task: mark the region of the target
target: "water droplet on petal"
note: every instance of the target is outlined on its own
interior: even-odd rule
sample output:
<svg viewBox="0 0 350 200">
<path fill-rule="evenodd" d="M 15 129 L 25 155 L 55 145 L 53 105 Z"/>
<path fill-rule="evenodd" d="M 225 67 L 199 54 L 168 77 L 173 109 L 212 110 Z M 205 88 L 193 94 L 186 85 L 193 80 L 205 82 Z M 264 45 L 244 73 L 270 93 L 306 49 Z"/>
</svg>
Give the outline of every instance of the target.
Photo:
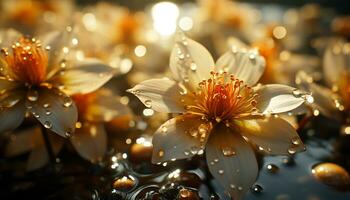
<svg viewBox="0 0 350 200">
<path fill-rule="evenodd" d="M 234 147 L 223 147 L 222 150 L 223 155 L 228 157 L 236 155 L 236 153 L 234 149 L 232 148 Z"/>
<path fill-rule="evenodd" d="M 150 100 L 146 100 L 144 103 L 145 106 L 149 108 L 153 107 L 152 106 L 152 101 Z"/>
<path fill-rule="evenodd" d="M 296 153 L 296 149 L 294 147 L 290 147 L 288 150 L 288 153 L 293 155 L 294 154 Z"/>
<path fill-rule="evenodd" d="M 164 153 L 164 149 L 163 151 L 162 149 L 158 151 L 158 155 L 159 157 L 163 157 L 165 152 Z"/>
<path fill-rule="evenodd" d="M 220 175 L 224 174 L 224 170 L 218 170 L 218 172 Z"/>
<path fill-rule="evenodd" d="M 271 173 L 277 173 L 279 170 L 278 166 L 277 166 L 274 164 L 269 164 L 266 166 L 268 171 Z"/>
<path fill-rule="evenodd" d="M 48 129 L 52 128 L 52 123 L 49 121 L 45 121 L 43 125 L 44 125 L 44 127 Z"/>
<path fill-rule="evenodd" d="M 71 132 L 70 131 L 66 131 L 65 134 L 66 137 L 71 137 Z"/>
<path fill-rule="evenodd" d="M 197 69 L 197 65 L 195 63 L 191 63 L 190 68 L 192 71 L 196 71 Z"/>
<path fill-rule="evenodd" d="M 301 143 L 300 138 L 298 137 L 293 137 L 292 139 L 292 143 L 295 145 L 300 145 Z"/>
<path fill-rule="evenodd" d="M 63 106 L 66 107 L 70 107 L 73 103 L 72 99 L 69 97 L 64 97 L 63 102 Z"/>
<path fill-rule="evenodd" d="M 255 193 L 261 193 L 263 190 L 262 186 L 261 186 L 257 184 L 255 184 L 254 186 L 253 184 L 252 191 Z"/>
<path fill-rule="evenodd" d="M 27 93 L 27 98 L 28 100 L 33 102 L 38 100 L 39 95 L 37 91 L 35 90 L 29 90 L 28 95 Z"/>
</svg>

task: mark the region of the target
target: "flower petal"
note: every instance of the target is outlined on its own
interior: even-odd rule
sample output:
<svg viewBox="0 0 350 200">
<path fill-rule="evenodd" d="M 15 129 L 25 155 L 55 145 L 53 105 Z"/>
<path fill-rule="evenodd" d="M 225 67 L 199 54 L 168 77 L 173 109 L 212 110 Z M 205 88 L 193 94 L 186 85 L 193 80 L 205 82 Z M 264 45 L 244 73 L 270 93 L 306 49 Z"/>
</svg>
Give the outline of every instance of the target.
<svg viewBox="0 0 350 200">
<path fill-rule="evenodd" d="M 237 121 L 236 122 L 240 131 L 242 135 L 246 137 L 252 142 L 256 144 L 263 149 L 268 153 L 276 155 L 286 155 L 296 153 L 296 152 L 305 150 L 304 146 L 293 126 L 286 121 L 278 117 L 268 117 L 261 119 L 256 119 Z"/>
<path fill-rule="evenodd" d="M 0 47 L 3 48 L 10 48 L 13 43 L 19 40 L 20 37 L 22 37 L 22 34 L 19 32 L 13 29 L 8 29 L 6 30 L 1 30 L 0 33 Z"/>
<path fill-rule="evenodd" d="M 49 161 L 49 157 L 44 141 L 41 131 L 36 131 L 33 138 L 34 144 L 33 148 L 29 156 L 27 163 L 27 171 L 32 171 L 40 168 L 47 164 Z M 64 140 L 61 138 L 55 135 L 55 134 L 46 133 L 44 134 L 49 134 L 49 140 L 54 154 L 56 155 L 59 153 L 63 146 Z"/>
<path fill-rule="evenodd" d="M 202 120 L 200 117 L 191 115 L 180 115 L 165 122 L 155 133 L 152 140 L 153 148 L 152 163 L 159 163 L 172 160 L 173 159 L 180 159 L 189 158 L 199 153 L 203 149 L 211 129 L 211 124 Z"/>
<path fill-rule="evenodd" d="M 342 116 L 340 111 L 341 105 L 342 107 L 341 97 L 337 94 L 335 93 L 331 90 L 315 83 L 313 83 L 313 79 L 304 72 L 300 71 L 298 73 L 296 77 L 296 82 L 300 88 L 312 94 L 314 101 L 314 103 L 310 105 L 315 109 L 319 110 L 322 114 L 330 118 L 336 119 L 340 119 Z"/>
<path fill-rule="evenodd" d="M 81 128 L 77 128 L 74 135 L 71 137 L 71 141 L 74 147 L 79 154 L 81 156 L 85 159 L 86 159 L 92 162 L 97 162 L 102 160 L 107 150 L 107 137 L 105 129 L 103 124 L 101 123 L 83 123 L 83 125 Z"/>
<path fill-rule="evenodd" d="M 34 146 L 34 139 L 33 141 L 34 135 L 38 133 L 37 132 L 41 133 L 40 127 L 36 127 L 32 128 L 29 128 L 12 133 L 10 139 L 6 145 L 5 150 L 5 155 L 8 157 L 17 156 L 30 151 Z"/>
<path fill-rule="evenodd" d="M 42 41 L 42 44 L 43 48 L 47 49 L 48 53 L 47 78 L 51 78 L 60 68 L 60 62 L 66 58 L 67 54 L 68 53 L 64 53 L 63 48 L 69 48 L 71 45 L 72 33 L 67 31 L 52 31 L 40 37 Z"/>
<path fill-rule="evenodd" d="M 170 68 L 173 74 L 175 79 L 179 81 L 187 82 L 193 86 L 197 88 L 198 83 L 204 79 L 207 79 L 210 75 L 210 71 L 214 69 L 214 61 L 211 55 L 206 48 L 197 42 L 190 39 L 186 37 L 183 33 L 179 33 L 177 36 L 176 42 L 170 56 Z"/>
<path fill-rule="evenodd" d="M 107 89 L 99 89 L 96 93 L 94 98 L 90 105 L 88 107 L 84 117 L 86 119 L 89 121 L 94 121 L 94 122 L 98 121 L 102 122 L 102 121 L 106 122 L 110 121 L 115 118 L 121 116 L 126 115 L 130 116 L 132 113 L 131 109 L 127 106 L 121 103 L 120 102 L 120 97 L 116 95 L 114 95 L 112 91 Z"/>
<path fill-rule="evenodd" d="M 305 98 L 301 94 L 297 94 L 298 90 L 295 88 L 286 85 L 276 84 L 270 84 L 255 88 L 258 96 L 257 97 L 257 106 L 256 106 L 261 113 L 280 113 L 287 112 L 299 107 L 305 102 Z"/>
<path fill-rule="evenodd" d="M 35 92 L 31 90 L 28 94 L 28 99 L 26 102 L 26 106 L 29 111 L 46 127 L 52 131 L 64 137 L 70 136 L 70 134 L 74 133 L 75 127 L 78 117 L 77 109 L 75 104 L 71 98 L 60 91 L 56 89 L 39 88 L 38 93 L 36 99 L 31 99 L 31 92 Z"/>
<path fill-rule="evenodd" d="M 61 75 L 55 76 L 51 82 L 55 85 L 64 87 L 63 90 L 69 95 L 80 93 L 84 94 L 92 92 L 98 89 L 113 77 L 114 73 L 114 69 L 111 67 L 104 64 L 100 61 L 95 59 L 87 59 L 83 61 L 78 61 L 74 67 L 69 68 Z"/>
<path fill-rule="evenodd" d="M 14 81 L 11 81 L 3 77 L 0 77 L 0 92 L 2 92 L 6 90 L 10 90 L 17 87 L 18 85 L 18 83 Z"/>
<path fill-rule="evenodd" d="M 323 59 L 323 73 L 328 84 L 331 87 L 336 83 L 338 82 L 340 76 L 344 74 L 348 69 L 349 71 L 350 61 L 350 56 L 347 54 L 343 52 L 343 50 L 345 43 L 341 41 L 339 41 L 331 45 L 329 45 L 325 51 Z"/>
<path fill-rule="evenodd" d="M 208 140 L 206 147 L 206 159 L 209 170 L 218 182 L 224 187 L 226 191 L 230 193 L 231 197 L 236 200 L 242 199 L 244 194 L 247 192 L 254 183 L 258 174 L 258 164 L 253 150 L 249 144 L 237 133 L 222 125 L 218 125 L 212 132 Z"/>
<path fill-rule="evenodd" d="M 237 78 L 244 81 L 247 85 L 252 86 L 257 83 L 264 72 L 265 68 L 265 60 L 256 50 L 252 49 L 247 51 L 246 49 L 239 49 L 233 46 L 231 50 L 222 55 L 216 62 L 216 67 L 215 71 L 225 71 L 233 75 Z"/>
<path fill-rule="evenodd" d="M 164 79 L 152 79 L 144 81 L 134 87 L 128 91 L 132 93 L 139 98 L 146 107 L 150 107 L 155 110 L 159 112 L 180 113 L 184 112 L 184 107 L 181 102 L 182 95 L 179 93 L 183 90 L 179 86 L 176 81 L 171 80 L 162 78 Z"/>
<path fill-rule="evenodd" d="M 9 107 L 3 107 L 1 111 L 0 109 L 0 118 L 1 124 L 0 129 L 0 133 L 7 132 L 5 131 L 10 131 L 20 126 L 24 119 L 25 115 L 25 108 L 23 100 L 16 103 L 16 104 Z"/>
</svg>

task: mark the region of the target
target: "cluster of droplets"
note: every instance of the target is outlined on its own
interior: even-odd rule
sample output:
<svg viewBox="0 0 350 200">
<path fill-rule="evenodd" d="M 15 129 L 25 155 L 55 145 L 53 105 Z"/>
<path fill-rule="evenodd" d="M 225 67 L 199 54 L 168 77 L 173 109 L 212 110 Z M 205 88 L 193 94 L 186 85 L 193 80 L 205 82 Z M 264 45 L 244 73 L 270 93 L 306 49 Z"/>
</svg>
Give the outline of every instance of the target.
<svg viewBox="0 0 350 200">
<path fill-rule="evenodd" d="M 48 102 L 40 102 L 39 104 L 39 97 L 40 99 L 39 93 L 38 91 L 34 89 L 30 89 L 27 94 L 27 99 L 26 108 L 31 112 L 34 117 L 38 119 L 41 117 L 46 117 L 52 115 L 53 111 L 52 105 Z M 67 96 L 62 92 L 56 89 L 52 89 L 52 91 L 59 96 L 60 100 L 61 103 L 62 101 L 62 109 L 69 108 L 73 105 L 73 100 L 68 96 Z M 43 126 L 48 129 L 52 129 L 54 123 L 48 120 L 43 122 Z M 45 116 L 42 116 L 34 111 L 32 110 L 35 108 L 40 109 L 44 109 L 44 112 L 43 112 Z M 70 137 L 72 133 L 72 130 L 68 129 L 67 129 L 65 133 L 65 137 Z M 43 108 L 38 108 L 38 107 L 42 107 Z"/>
<path fill-rule="evenodd" d="M 229 127 L 230 120 L 234 118 L 250 115 L 257 111 L 256 104 L 257 106 L 257 100 L 256 102 L 257 95 L 252 88 L 246 85 L 243 81 L 236 78 L 232 75 L 230 75 L 225 72 L 219 73 L 215 72 L 211 72 L 211 79 L 201 81 L 197 91 L 193 93 L 194 101 L 194 105 L 185 105 L 186 112 L 194 115 L 198 115 L 207 120 L 213 121 L 218 123 L 223 121 Z"/>
</svg>

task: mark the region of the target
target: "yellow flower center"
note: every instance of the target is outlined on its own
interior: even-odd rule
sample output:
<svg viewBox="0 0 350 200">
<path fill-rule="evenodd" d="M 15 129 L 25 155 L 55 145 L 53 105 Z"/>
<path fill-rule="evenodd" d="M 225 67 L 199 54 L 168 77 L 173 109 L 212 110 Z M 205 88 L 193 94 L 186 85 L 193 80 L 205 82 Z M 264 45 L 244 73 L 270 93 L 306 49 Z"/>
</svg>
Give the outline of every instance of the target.
<svg viewBox="0 0 350 200">
<path fill-rule="evenodd" d="M 243 81 L 236 78 L 232 75 L 228 75 L 227 73 L 220 73 L 211 72 L 211 78 L 203 81 L 199 83 L 199 89 L 194 94 L 194 105 L 186 105 L 187 113 L 199 115 L 208 120 L 214 120 L 218 123 L 222 121 L 227 122 L 232 119 L 245 116 L 250 115 L 257 110 L 256 107 L 257 102 L 256 100 L 257 94 L 255 94 L 252 88 L 246 85 L 245 85 Z"/>
<path fill-rule="evenodd" d="M 42 47 L 40 42 L 34 38 L 32 39 L 21 37 L 18 42 L 17 42 L 12 45 L 12 54 L 8 52 L 8 50 L 4 48 L 0 50 L 4 55 L 7 63 L 11 72 L 11 77 L 17 81 L 23 82 L 32 85 L 37 85 L 41 83 L 45 80 L 46 74 L 46 69 L 48 62 L 48 57 L 46 51 Z"/>
</svg>

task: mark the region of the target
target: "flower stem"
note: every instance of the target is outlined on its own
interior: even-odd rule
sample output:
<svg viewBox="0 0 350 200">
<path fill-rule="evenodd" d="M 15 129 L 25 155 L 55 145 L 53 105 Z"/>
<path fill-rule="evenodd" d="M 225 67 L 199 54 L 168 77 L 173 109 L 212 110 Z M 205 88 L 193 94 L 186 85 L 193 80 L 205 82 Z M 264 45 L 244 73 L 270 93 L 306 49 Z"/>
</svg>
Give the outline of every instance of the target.
<svg viewBox="0 0 350 200">
<path fill-rule="evenodd" d="M 48 153 L 50 165 L 53 165 L 55 162 L 55 157 L 53 149 L 48 136 L 47 129 L 43 126 L 41 124 L 41 131 L 43 136 L 46 149 Z"/>
</svg>

